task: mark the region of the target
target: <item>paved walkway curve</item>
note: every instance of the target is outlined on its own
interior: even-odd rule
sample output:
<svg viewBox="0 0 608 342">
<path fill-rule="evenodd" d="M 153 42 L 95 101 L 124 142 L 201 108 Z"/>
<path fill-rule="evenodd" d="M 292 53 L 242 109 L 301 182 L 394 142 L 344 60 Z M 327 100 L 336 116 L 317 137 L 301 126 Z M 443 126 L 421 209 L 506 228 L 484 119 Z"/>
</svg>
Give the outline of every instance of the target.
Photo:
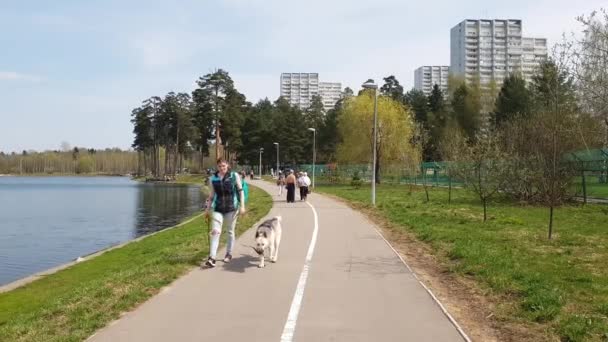
<svg viewBox="0 0 608 342">
<path fill-rule="evenodd" d="M 227 265 L 219 261 L 215 269 L 202 270 L 197 268 L 177 280 L 148 301 L 92 336 L 89 341 L 222 341 L 314 341 L 461 341 L 465 340 L 438 305 L 364 216 L 341 203 L 318 194 L 310 194 L 307 202 L 286 203 L 284 198 L 279 198 L 274 185 L 260 181 L 251 182 L 270 193 L 275 201 L 269 216 L 283 215 L 283 237 L 277 263 L 268 263 L 265 269 L 257 269 L 257 258 L 250 246 L 253 242 L 253 229 L 246 232 L 237 240 L 233 261 Z M 315 226 L 315 214 L 319 222 Z"/>
</svg>

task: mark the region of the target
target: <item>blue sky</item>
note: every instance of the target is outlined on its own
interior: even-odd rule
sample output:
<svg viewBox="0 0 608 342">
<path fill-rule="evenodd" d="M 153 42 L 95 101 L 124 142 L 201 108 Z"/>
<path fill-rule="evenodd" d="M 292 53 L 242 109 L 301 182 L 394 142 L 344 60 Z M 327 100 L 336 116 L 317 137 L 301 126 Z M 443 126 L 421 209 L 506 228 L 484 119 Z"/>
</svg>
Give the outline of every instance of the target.
<svg viewBox="0 0 608 342">
<path fill-rule="evenodd" d="M 574 18 L 606 5 L 606 1 L 514 0 L 491 3 L 487 1 L 408 1 L 384 0 L 366 1 L 326 0 L 290 1 L 286 0 L 106 1 L 22 1 L 0 0 L 0 151 L 9 151 L 59 149 L 62 140 L 77 146 L 99 148 L 112 147 L 129 148 L 132 141 L 131 109 L 150 96 L 163 95 L 170 91 L 192 91 L 197 78 L 217 68 L 228 70 L 240 91 L 253 103 L 266 96 L 273 100 L 279 96 L 279 77 L 281 72 L 319 72 L 321 81 L 338 81 L 355 89 L 369 77 L 379 80 L 393 73 L 407 89 L 413 87 L 413 70 L 419 66 L 433 64 L 449 65 L 449 29 L 465 18 L 514 18 L 524 20 L 524 36 L 548 37 L 551 45 L 561 38 L 562 33 L 581 30 Z"/>
</svg>

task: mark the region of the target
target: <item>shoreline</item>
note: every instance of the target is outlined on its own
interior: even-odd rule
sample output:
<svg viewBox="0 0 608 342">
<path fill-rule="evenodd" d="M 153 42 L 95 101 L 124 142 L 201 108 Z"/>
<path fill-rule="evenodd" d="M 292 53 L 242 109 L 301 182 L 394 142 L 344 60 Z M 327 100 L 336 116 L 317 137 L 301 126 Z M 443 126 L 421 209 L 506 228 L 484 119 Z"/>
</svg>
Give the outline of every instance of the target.
<svg viewBox="0 0 608 342">
<path fill-rule="evenodd" d="M 45 173 L 36 173 L 32 174 L 0 174 L 0 177 L 19 177 L 23 178 L 30 177 L 132 177 L 132 174 L 75 174 L 69 173 L 63 174 L 55 173 L 51 174 Z"/>
<path fill-rule="evenodd" d="M 203 216 L 196 216 L 188 223 L 183 222 L 179 229 L 166 229 L 154 235 L 148 235 L 140 241 L 110 250 L 48 276 L 44 277 L 12 291 L 0 293 L 0 340 L 14 341 L 62 340 L 84 341 L 102 327 L 110 324 L 122 315 L 145 302 L 185 274 L 197 269 L 208 253 L 207 223 Z M 253 185 L 250 189 L 248 214 L 239 220 L 235 233 L 240 236 L 267 215 L 273 204 L 272 197 Z"/>
<path fill-rule="evenodd" d="M 191 222 L 203 214 L 196 214 L 173 226 L 127 241 L 104 248 L 79 257 L 69 262 L 41 271 L 16 280 L 0 286 L 0 293 L 8 292 L 53 274 L 77 264 L 97 257 L 105 253 L 115 249 L 121 248 L 129 244 L 140 241 L 148 237 L 150 237 L 162 232 L 168 231 L 179 227 Z"/>
<path fill-rule="evenodd" d="M 120 248 L 134 242 L 138 242 L 146 238 L 157 234 L 161 232 L 168 231 L 186 224 L 187 224 L 203 214 L 194 214 L 173 226 L 168 227 L 124 242 L 108 246 L 99 250 L 80 256 L 70 261 L 23 277 L 0 286 L 0 293 L 8 292 L 58 272 L 84 261 L 92 259 L 112 250 Z M 176 181 L 168 182 L 147 182 L 142 179 L 138 179 L 131 177 L 132 180 L 142 183 L 161 184 L 171 184 L 199 186 L 203 192 L 203 184 L 189 181 L 184 181 L 180 182 Z M 10 176 L 6 175 L 0 174 L 0 176 Z"/>
</svg>

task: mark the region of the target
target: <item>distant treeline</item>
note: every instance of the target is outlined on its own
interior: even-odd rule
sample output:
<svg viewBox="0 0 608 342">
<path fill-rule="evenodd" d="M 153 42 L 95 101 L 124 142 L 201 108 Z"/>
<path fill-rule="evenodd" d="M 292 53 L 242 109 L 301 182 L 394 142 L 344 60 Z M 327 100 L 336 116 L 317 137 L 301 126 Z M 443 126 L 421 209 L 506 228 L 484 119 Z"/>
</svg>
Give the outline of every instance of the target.
<svg viewBox="0 0 608 342">
<path fill-rule="evenodd" d="M 140 167 L 142 166 L 138 153 L 134 151 L 127 151 L 116 148 L 100 150 L 75 147 L 67 151 L 46 151 L 42 152 L 30 151 L 24 151 L 20 153 L 10 153 L 0 152 L 0 174 L 22 175 L 45 174 L 86 174 L 115 175 L 136 174 L 141 173 Z M 198 168 L 201 164 L 197 157 L 193 155 L 194 159 L 187 158 L 182 161 L 184 168 L 191 172 L 201 172 Z M 204 161 L 204 166 L 212 165 L 207 157 Z M 160 154 L 164 156 L 165 151 L 161 149 Z"/>
</svg>

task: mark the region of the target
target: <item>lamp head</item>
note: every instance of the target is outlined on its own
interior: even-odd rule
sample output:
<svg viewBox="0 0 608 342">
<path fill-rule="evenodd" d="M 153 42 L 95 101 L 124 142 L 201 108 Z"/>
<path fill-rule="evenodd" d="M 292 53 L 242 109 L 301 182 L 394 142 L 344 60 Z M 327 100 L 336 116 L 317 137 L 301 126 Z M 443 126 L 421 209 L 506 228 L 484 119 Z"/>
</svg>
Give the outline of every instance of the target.
<svg viewBox="0 0 608 342">
<path fill-rule="evenodd" d="M 365 89 L 376 89 L 379 87 L 375 83 L 373 79 L 368 79 L 364 84 L 363 82 L 362 87 Z"/>
</svg>

